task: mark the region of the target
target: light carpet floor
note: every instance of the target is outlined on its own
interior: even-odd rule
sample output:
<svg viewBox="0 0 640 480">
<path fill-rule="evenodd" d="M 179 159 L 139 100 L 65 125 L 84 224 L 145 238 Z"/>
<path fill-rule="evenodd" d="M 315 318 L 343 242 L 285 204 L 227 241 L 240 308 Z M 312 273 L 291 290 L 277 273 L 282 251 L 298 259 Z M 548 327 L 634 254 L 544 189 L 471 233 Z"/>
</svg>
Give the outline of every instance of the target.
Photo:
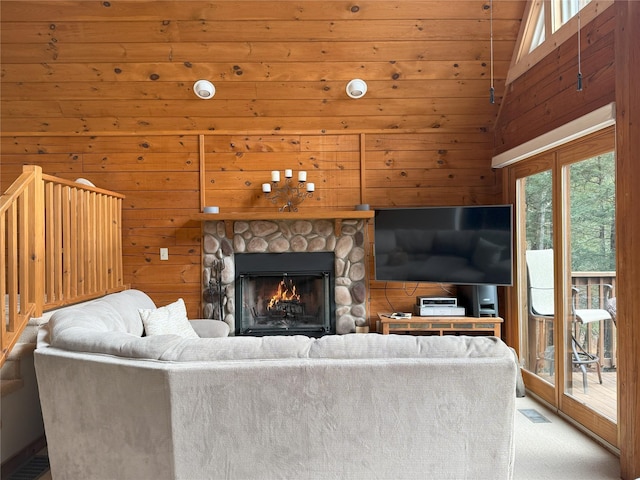
<svg viewBox="0 0 640 480">
<path fill-rule="evenodd" d="M 619 480 L 620 476 L 619 458 L 581 432 L 576 428 L 530 397 L 517 398 L 515 425 L 516 455 L 514 480 Z M 519 410 L 534 411 L 550 421 L 547 423 L 535 423 Z M 37 480 L 51 480 L 51 472 L 46 472 Z"/>
<path fill-rule="evenodd" d="M 516 447 L 514 480 L 616 480 L 620 478 L 620 469 L 619 458 L 540 403 L 529 397 L 517 399 L 516 405 L 515 432 Z M 534 423 L 519 410 L 534 410 L 549 420 L 549 423 Z"/>
</svg>

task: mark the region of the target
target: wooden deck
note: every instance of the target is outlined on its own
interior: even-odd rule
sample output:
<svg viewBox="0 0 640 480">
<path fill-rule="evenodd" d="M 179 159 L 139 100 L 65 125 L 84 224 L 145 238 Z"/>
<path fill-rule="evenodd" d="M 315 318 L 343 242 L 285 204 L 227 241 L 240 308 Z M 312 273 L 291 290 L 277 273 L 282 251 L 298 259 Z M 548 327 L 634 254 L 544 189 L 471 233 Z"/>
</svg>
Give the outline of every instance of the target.
<svg viewBox="0 0 640 480">
<path fill-rule="evenodd" d="M 617 422 L 617 375 L 616 371 L 602 371 L 602 377 L 603 383 L 599 384 L 598 377 L 596 371 L 590 369 L 587 374 L 588 384 L 588 393 L 584 394 L 582 371 L 573 372 L 571 389 L 566 390 L 574 399 L 607 418 L 613 422 Z M 553 383 L 553 381 L 547 374 L 538 374 L 542 378 Z"/>
<path fill-rule="evenodd" d="M 599 385 L 597 373 L 594 371 L 588 371 L 587 375 L 588 381 L 588 393 L 585 395 L 582 383 L 582 372 L 573 372 L 573 386 L 572 397 L 584 404 L 593 410 L 601 414 L 612 421 L 617 422 L 617 373 L 614 371 L 602 372 L 602 377 L 603 383 Z"/>
</svg>

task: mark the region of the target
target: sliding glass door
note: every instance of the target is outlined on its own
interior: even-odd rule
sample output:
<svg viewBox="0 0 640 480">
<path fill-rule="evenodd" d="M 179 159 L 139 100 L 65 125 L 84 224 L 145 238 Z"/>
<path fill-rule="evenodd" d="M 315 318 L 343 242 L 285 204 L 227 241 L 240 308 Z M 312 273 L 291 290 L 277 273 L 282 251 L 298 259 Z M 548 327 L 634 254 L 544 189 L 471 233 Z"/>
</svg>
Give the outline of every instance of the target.
<svg viewBox="0 0 640 480">
<path fill-rule="evenodd" d="M 510 167 L 509 173 L 511 193 L 515 205 L 516 223 L 517 280 L 513 298 L 518 318 L 518 348 L 527 387 L 534 393 L 612 444 L 617 445 L 616 407 L 617 403 L 615 301 L 615 188 L 614 133 L 612 127 Z"/>
</svg>

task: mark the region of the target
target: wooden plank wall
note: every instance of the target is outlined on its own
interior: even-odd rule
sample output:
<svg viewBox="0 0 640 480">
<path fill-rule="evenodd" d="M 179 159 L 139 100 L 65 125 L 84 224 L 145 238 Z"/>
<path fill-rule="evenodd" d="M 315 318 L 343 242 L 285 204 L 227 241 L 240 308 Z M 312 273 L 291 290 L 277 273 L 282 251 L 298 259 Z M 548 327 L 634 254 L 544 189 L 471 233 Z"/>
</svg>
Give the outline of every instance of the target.
<svg viewBox="0 0 640 480">
<path fill-rule="evenodd" d="M 501 192 L 500 174 L 490 169 L 493 129 L 524 7 L 522 0 L 493 1 L 494 9 L 486 0 L 404 0 L 347 2 L 342 0 L 266 1 L 78 1 L 4 0 L 0 2 L 2 81 L 0 92 L 1 184 L 3 191 L 25 163 L 42 165 L 44 172 L 72 179 L 85 176 L 97 185 L 126 194 L 123 213 L 125 282 L 148 292 L 159 305 L 184 296 L 191 317 L 200 315 L 200 225 L 188 219 L 201 208 L 200 198 L 225 210 L 274 209 L 261 194 L 260 184 L 268 180 L 270 169 L 306 169 L 318 190 L 301 208 L 351 208 L 358 203 L 368 203 L 373 207 L 495 203 Z M 371 311 L 387 307 L 389 297 L 394 309 L 409 310 L 414 300 L 403 292 L 416 286 L 374 286 Z M 199 100 L 191 90 L 195 79 L 207 78 L 216 85 L 216 95 L 211 100 Z M 346 83 L 353 78 L 364 78 L 370 87 L 365 97 L 354 101 L 345 94 Z M 494 73 L 496 104 L 489 103 L 490 73 Z M 158 248 L 169 247 L 169 261 L 159 261 Z M 488 37 L 493 27 L 493 65 Z"/>
<path fill-rule="evenodd" d="M 495 127 L 496 143 L 496 153 L 501 153 L 515 147 L 567 123 L 615 100 L 614 30 L 615 26 L 615 8 L 608 8 L 591 22 L 583 27 L 581 35 L 581 69 L 583 76 L 583 91 L 577 91 L 577 81 L 578 67 L 577 34 L 573 35 L 568 41 L 560 45 L 556 50 L 508 86 Z"/>
<path fill-rule="evenodd" d="M 372 208 L 495 203 L 500 195 L 500 173 L 488 167 L 490 134 L 458 135 L 388 133 L 377 135 L 210 135 L 204 137 L 204 204 L 220 206 L 223 211 L 276 211 L 277 207 L 267 201 L 261 191 L 261 184 L 270 180 L 270 170 L 307 170 L 309 181 L 316 183 L 316 194 L 300 206 L 300 211 L 319 209 L 350 209 L 359 203 L 369 203 Z M 35 163 L 43 167 L 44 172 L 72 180 L 83 177 L 100 187 L 123 193 L 123 242 L 125 282 L 149 293 L 157 304 L 166 304 L 180 296 L 184 298 L 191 318 L 200 316 L 201 275 L 200 260 L 201 229 L 199 223 L 188 218 L 200 210 L 200 168 L 199 139 L 197 135 L 146 135 L 142 136 L 56 137 L 2 137 L 0 145 L 3 153 L 1 167 L 3 191 L 20 172 L 23 164 Z M 441 286 L 386 283 L 371 281 L 371 314 L 389 309 L 410 311 L 417 295 L 442 294 Z M 160 247 L 169 248 L 169 261 L 159 261 Z M 370 248 L 373 243 L 373 228 L 370 224 L 368 242 Z M 373 264 L 370 260 L 369 275 L 373 276 Z"/>
<path fill-rule="evenodd" d="M 294 170 L 294 180 L 300 170 L 307 171 L 307 180 L 315 184 L 316 190 L 311 198 L 307 199 L 299 206 L 300 211 L 312 211 L 317 208 L 338 209 L 351 209 L 360 202 L 360 136 L 355 134 L 345 135 L 280 135 L 276 136 L 226 135 L 205 137 L 205 171 L 204 182 L 207 205 L 218 205 L 225 211 L 276 211 L 281 205 L 274 205 L 262 195 L 261 184 L 271 182 L 271 170 L 278 170 L 283 181 L 285 168 Z"/>
<path fill-rule="evenodd" d="M 495 85 L 500 99 L 525 3 L 520 0 L 495 2 L 493 12 L 483 0 L 363 1 L 356 3 L 339 0 L 257 1 L 69 1 L 4 0 L 0 3 L 2 26 L 2 131 L 11 134 L 39 132 L 67 132 L 71 133 L 216 131 L 257 133 L 264 132 L 331 132 L 412 129 L 491 129 L 499 106 L 487 103 L 491 71 L 490 19 L 493 15 L 493 66 Z M 345 84 L 353 78 L 363 78 L 370 85 L 366 96 L 356 102 L 346 97 Z M 210 80 L 216 85 L 216 96 L 203 102 L 192 91 L 193 82 L 202 78 Z"/>
</svg>

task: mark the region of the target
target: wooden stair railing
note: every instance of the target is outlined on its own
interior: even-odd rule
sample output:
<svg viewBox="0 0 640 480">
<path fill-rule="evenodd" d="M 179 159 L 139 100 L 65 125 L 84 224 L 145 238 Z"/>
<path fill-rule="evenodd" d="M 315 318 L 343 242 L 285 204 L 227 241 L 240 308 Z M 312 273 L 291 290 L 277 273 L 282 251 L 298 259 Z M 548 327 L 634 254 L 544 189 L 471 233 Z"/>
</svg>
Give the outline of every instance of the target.
<svg viewBox="0 0 640 480">
<path fill-rule="evenodd" d="M 0 324 L 0 366 L 4 363 L 9 353 L 20 337 L 30 318 L 42 316 L 43 311 L 86 300 L 124 289 L 122 261 L 122 231 L 121 214 L 123 195 L 44 174 L 39 166 L 23 166 L 23 172 L 0 199 L 0 270 L 0 313 L 2 317 Z"/>
</svg>

